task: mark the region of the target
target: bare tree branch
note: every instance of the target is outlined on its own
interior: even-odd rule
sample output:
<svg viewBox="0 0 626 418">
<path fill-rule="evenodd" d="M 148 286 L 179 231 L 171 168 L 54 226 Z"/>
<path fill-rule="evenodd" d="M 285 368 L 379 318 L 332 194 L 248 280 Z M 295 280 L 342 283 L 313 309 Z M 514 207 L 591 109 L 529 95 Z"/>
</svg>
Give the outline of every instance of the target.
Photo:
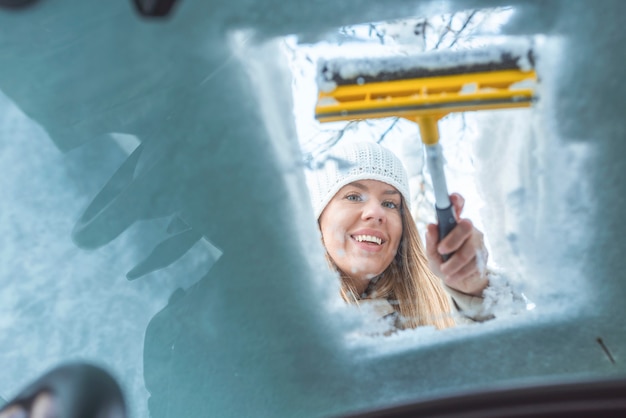
<svg viewBox="0 0 626 418">
<path fill-rule="evenodd" d="M 449 46 L 450 48 L 454 46 L 458 40 L 459 40 L 460 36 L 470 23 L 478 11 L 474 10 L 473 10 L 467 18 L 462 26 L 456 33 L 456 35 L 453 41 Z"/>
<path fill-rule="evenodd" d="M 377 141 L 377 143 L 381 143 L 385 138 L 390 131 L 392 131 L 398 122 L 400 118 L 398 117 L 394 117 L 392 122 L 388 128 L 383 133 L 379 138 Z"/>
<path fill-rule="evenodd" d="M 449 17 L 447 25 L 445 25 L 443 33 L 441 33 L 437 42 L 433 48 L 434 50 L 439 49 L 439 48 L 446 36 L 452 29 L 452 25 L 454 18 L 456 15 L 456 13 L 454 13 Z"/>
</svg>

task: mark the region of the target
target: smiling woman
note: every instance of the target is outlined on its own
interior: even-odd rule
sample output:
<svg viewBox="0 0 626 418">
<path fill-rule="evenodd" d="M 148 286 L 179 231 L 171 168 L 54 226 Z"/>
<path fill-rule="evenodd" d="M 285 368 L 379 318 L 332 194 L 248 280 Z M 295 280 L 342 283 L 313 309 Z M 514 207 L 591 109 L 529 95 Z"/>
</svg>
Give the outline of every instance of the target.
<svg viewBox="0 0 626 418">
<path fill-rule="evenodd" d="M 467 220 L 459 220 L 459 224 L 447 238 L 438 244 L 436 235 L 427 234 L 428 251 L 424 251 L 416 226 L 408 207 L 410 196 L 407 173 L 399 159 L 389 150 L 374 142 L 355 142 L 336 147 L 332 152 L 332 161 L 327 161 L 323 168 L 312 173 L 309 183 L 315 212 L 329 263 L 341 276 L 341 294 L 345 301 L 361 304 L 375 302 L 374 311 L 394 329 L 414 328 L 425 325 L 446 328 L 455 325 L 453 306 L 461 307 L 479 301 L 488 283 L 485 269 L 480 267 L 486 260 L 478 260 L 476 254 L 485 254 L 482 234 Z M 437 248 L 443 247 L 456 252 L 447 262 L 443 262 Z M 462 199 L 458 195 L 454 200 L 457 218 L 462 208 Z M 446 293 L 447 288 L 452 295 L 452 301 Z"/>
<path fill-rule="evenodd" d="M 340 270 L 350 272 L 349 282 L 359 295 L 364 292 L 371 279 L 381 274 L 392 261 L 396 254 L 402 233 L 402 198 L 397 189 L 385 183 L 374 180 L 363 180 L 359 182 L 353 182 L 341 188 L 331 200 L 320 217 L 320 225 L 326 249 Z"/>
</svg>

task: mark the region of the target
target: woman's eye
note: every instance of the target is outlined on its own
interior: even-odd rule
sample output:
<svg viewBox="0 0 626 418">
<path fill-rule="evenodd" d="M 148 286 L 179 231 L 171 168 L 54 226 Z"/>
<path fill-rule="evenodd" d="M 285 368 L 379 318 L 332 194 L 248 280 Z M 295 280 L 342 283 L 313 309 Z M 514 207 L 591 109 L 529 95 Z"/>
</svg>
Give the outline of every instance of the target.
<svg viewBox="0 0 626 418">
<path fill-rule="evenodd" d="M 392 201 L 385 201 L 384 203 L 383 201 L 383 206 L 390 209 L 398 209 L 399 207 L 399 205 Z"/>
<path fill-rule="evenodd" d="M 355 194 L 350 194 L 346 196 L 346 199 L 350 201 L 361 201 L 362 199 L 361 195 L 359 194 L 353 193 Z"/>
</svg>

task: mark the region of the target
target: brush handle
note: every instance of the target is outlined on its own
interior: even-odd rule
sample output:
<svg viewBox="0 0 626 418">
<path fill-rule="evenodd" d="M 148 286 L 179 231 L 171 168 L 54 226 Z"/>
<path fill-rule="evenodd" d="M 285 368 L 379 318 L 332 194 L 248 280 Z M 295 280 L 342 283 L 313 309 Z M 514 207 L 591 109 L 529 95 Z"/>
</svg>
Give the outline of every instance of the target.
<svg viewBox="0 0 626 418">
<path fill-rule="evenodd" d="M 449 198 L 445 176 L 443 165 L 444 160 L 441 148 L 438 142 L 430 145 L 425 145 L 428 168 L 430 172 L 435 198 L 435 207 L 438 221 L 439 241 L 441 241 L 456 225 L 453 206 Z M 443 261 L 447 261 L 453 253 L 442 255 Z"/>
<path fill-rule="evenodd" d="M 438 221 L 439 241 L 441 241 L 444 237 L 448 235 L 456 225 L 456 222 L 454 214 L 454 209 L 451 203 L 447 208 L 441 209 L 435 206 Z M 444 262 L 448 260 L 452 253 L 448 254 L 443 254 L 442 258 Z"/>
</svg>

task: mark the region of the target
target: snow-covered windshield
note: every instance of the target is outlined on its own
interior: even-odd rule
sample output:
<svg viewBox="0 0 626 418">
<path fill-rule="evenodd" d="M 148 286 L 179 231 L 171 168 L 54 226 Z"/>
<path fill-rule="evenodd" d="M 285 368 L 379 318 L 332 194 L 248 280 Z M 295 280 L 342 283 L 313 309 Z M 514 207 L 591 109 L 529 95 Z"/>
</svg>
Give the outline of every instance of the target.
<svg viewBox="0 0 626 418">
<path fill-rule="evenodd" d="M 331 416 L 469 388 L 567 376 L 603 376 L 623 370 L 624 317 L 618 306 L 624 293 L 621 213 L 624 135 L 623 33 L 619 18 L 626 9 L 621 1 L 597 8 L 584 2 L 500 2 L 497 8 L 468 10 L 462 2 L 360 0 L 352 3 L 236 0 L 229 2 L 180 1 L 167 19 L 140 18 L 130 2 L 40 1 L 36 7 L 0 9 L 0 216 L 2 228 L 0 318 L 2 341 L 0 396 L 6 400 L 43 371 L 64 362 L 81 360 L 102 365 L 122 383 L 132 416 Z M 318 59 L 405 55 L 437 50 L 500 47 L 521 41 L 532 46 L 536 59 L 536 100 L 527 108 L 449 114 L 439 122 L 449 190 L 466 196 L 465 214 L 485 235 L 494 281 L 522 296 L 512 298 L 495 286 L 484 296 L 495 319 L 440 331 L 427 327 L 373 336 L 363 313 L 340 300 L 337 276 L 328 269 L 306 182 L 307 172 L 322 167 L 333 144 L 362 139 L 381 143 L 396 152 L 409 172 L 413 210 L 420 232 L 434 219 L 434 197 L 416 123 L 400 118 L 322 124 L 313 118 L 318 92 Z"/>
</svg>

